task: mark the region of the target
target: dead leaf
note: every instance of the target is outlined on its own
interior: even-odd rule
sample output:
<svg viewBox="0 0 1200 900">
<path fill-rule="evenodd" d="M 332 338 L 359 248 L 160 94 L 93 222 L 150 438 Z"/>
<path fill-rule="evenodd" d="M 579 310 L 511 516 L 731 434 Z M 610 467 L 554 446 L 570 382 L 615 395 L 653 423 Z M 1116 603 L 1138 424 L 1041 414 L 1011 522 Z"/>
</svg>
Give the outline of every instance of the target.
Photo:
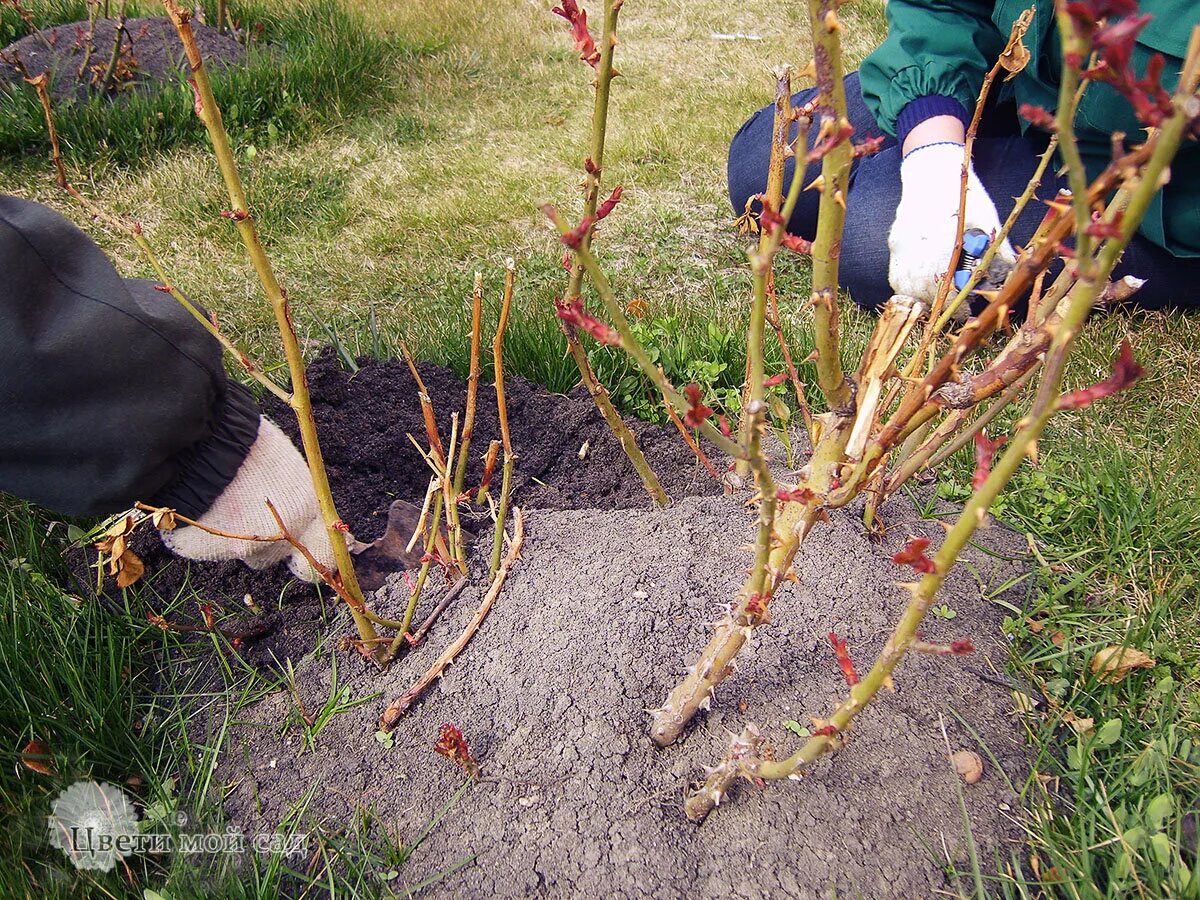
<svg viewBox="0 0 1200 900">
<path fill-rule="evenodd" d="M 27 768 L 42 775 L 54 775 L 55 771 L 52 761 L 51 749 L 43 741 L 31 740 L 22 750 L 20 754 L 21 762 Z"/>
<path fill-rule="evenodd" d="M 1095 728 L 1094 718 L 1090 717 L 1077 717 L 1072 711 L 1067 711 L 1063 717 L 1063 722 L 1072 728 L 1078 735 L 1085 736 L 1093 732 Z"/>
<path fill-rule="evenodd" d="M 956 771 L 963 779 L 966 784 L 974 784 L 980 781 L 983 775 L 983 761 L 977 753 L 967 750 L 961 750 L 952 754 L 950 758 Z"/>
<path fill-rule="evenodd" d="M 156 529 L 165 531 L 174 530 L 177 526 L 175 510 L 168 508 L 161 508 L 155 510 L 152 516 L 152 523 Z"/>
<path fill-rule="evenodd" d="M 1005 81 L 1010 80 L 1025 68 L 1031 57 L 1030 51 L 1024 45 L 1023 38 L 1032 23 L 1036 7 L 1031 7 L 1023 12 L 1013 24 L 1008 42 L 999 58 L 999 63 L 1008 73 L 1005 77 Z"/>
<path fill-rule="evenodd" d="M 141 559 L 131 549 L 125 549 L 117 560 L 116 583 L 119 588 L 126 588 L 137 582 L 144 575 L 145 567 Z"/>
<path fill-rule="evenodd" d="M 1093 658 L 1090 665 L 1091 671 L 1101 683 L 1114 684 L 1122 682 L 1133 669 L 1152 668 L 1156 665 L 1156 661 L 1141 651 L 1134 648 L 1119 646 L 1112 646 L 1101 649 Z"/>
</svg>

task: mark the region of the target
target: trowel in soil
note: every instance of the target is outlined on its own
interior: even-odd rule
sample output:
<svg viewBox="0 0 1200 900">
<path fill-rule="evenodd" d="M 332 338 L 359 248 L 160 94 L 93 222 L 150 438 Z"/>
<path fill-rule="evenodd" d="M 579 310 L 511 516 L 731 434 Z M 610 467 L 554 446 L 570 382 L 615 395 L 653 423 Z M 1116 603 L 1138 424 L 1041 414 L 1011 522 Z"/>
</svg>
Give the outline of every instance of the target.
<svg viewBox="0 0 1200 900">
<path fill-rule="evenodd" d="M 388 576 L 393 573 L 420 567 L 424 553 L 422 542 L 416 542 L 411 550 L 407 549 L 420 524 L 421 508 L 402 500 L 394 500 L 389 508 L 387 524 L 384 535 L 369 544 L 356 541 L 351 550 L 359 583 L 364 592 L 372 592 L 382 587 Z M 435 542 L 435 552 L 443 559 L 449 558 L 444 529 L 440 529 Z M 464 539 L 468 544 L 474 539 L 474 535 L 464 527 Z"/>
</svg>

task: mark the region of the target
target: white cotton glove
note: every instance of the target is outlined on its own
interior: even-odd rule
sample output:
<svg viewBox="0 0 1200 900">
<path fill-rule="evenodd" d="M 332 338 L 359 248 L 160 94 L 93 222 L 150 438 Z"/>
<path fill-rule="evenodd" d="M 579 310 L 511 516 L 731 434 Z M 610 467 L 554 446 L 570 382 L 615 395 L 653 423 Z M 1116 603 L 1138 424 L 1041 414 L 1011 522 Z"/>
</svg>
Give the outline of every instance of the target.
<svg viewBox="0 0 1200 900">
<path fill-rule="evenodd" d="M 894 292 L 930 302 L 935 299 L 939 281 L 948 266 L 955 241 L 961 186 L 961 170 L 964 148 L 961 143 L 937 142 L 914 149 L 903 159 L 900 169 L 902 187 L 901 198 L 888 239 L 890 254 L 889 281 Z M 975 226 L 991 236 L 1002 227 L 995 207 L 971 165 L 968 174 L 964 231 Z M 1010 243 L 1005 239 L 995 258 L 1015 263 L 1015 254 Z"/>
<path fill-rule="evenodd" d="M 267 419 L 261 417 L 258 434 L 236 475 L 205 514 L 198 521 L 203 525 L 232 533 L 266 536 L 278 534 L 279 528 L 265 501 L 270 498 L 289 530 L 323 566 L 334 568 L 334 557 L 304 458 L 283 432 Z M 181 526 L 173 530 L 160 532 L 166 546 L 181 557 L 204 561 L 242 560 L 255 569 L 265 568 L 285 559 L 293 573 L 309 582 L 319 578 L 302 554 L 285 541 L 253 542 L 216 536 L 193 526 Z"/>
</svg>

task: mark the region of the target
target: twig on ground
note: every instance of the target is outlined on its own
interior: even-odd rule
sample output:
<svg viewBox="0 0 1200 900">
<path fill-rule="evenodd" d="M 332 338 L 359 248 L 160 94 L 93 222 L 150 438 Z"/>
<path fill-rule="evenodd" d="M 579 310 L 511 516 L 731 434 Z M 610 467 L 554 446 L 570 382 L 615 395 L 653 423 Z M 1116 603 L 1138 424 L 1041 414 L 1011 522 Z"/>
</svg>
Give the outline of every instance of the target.
<svg viewBox="0 0 1200 900">
<path fill-rule="evenodd" d="M 379 724 L 380 730 L 387 732 L 394 730 L 400 719 L 435 680 L 443 674 L 446 668 L 468 644 L 484 620 L 500 593 L 511 567 L 519 557 L 524 538 L 524 517 L 520 508 L 513 507 L 514 533 L 509 543 L 508 551 L 494 575 L 489 589 L 472 619 L 459 636 L 443 653 L 423 676 L 404 694 L 390 704 L 381 717 Z"/>
</svg>

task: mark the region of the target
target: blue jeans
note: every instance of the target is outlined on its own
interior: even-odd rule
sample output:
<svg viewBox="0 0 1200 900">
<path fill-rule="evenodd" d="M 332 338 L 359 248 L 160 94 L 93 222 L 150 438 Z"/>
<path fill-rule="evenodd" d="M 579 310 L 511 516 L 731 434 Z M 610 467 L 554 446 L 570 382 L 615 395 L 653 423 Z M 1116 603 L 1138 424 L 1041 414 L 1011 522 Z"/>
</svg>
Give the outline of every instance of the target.
<svg viewBox="0 0 1200 900">
<path fill-rule="evenodd" d="M 888 136 L 877 154 L 854 161 L 850 174 L 845 231 L 841 250 L 840 281 L 858 305 L 871 311 L 879 308 L 892 293 L 888 281 L 889 254 L 887 240 L 901 193 L 900 173 L 901 151 L 895 139 Z M 1016 110 L 1010 105 L 985 108 L 973 153 L 974 167 L 1004 222 L 1031 178 L 1048 139 L 1039 134 L 1021 135 Z M 1149 280 L 1132 299 L 1142 308 L 1200 308 L 1200 258 L 1179 258 L 1135 234 L 1113 276 L 1130 274 Z M 773 105 L 756 112 L 741 128 L 731 143 L 728 165 L 729 192 L 735 214 L 741 215 L 748 198 L 765 190 L 773 123 Z M 855 130 L 852 141 L 883 135 L 863 101 L 857 72 L 845 77 L 849 119 Z M 803 191 L 789 224 L 790 232 L 811 239 L 815 236 L 819 197 L 816 191 Z M 1045 205 L 1031 199 L 1016 221 L 1009 239 L 1022 247 L 1032 236 L 1045 214 Z M 1056 178 L 1051 169 L 1038 187 L 1037 198 L 1050 200 L 1067 178 Z M 815 88 L 793 95 L 793 107 L 809 102 L 815 93 Z M 806 183 L 819 174 L 819 161 L 804 174 Z M 788 160 L 784 186 L 790 183 L 795 162 Z M 809 147 L 815 139 L 815 127 L 809 134 Z"/>
</svg>

